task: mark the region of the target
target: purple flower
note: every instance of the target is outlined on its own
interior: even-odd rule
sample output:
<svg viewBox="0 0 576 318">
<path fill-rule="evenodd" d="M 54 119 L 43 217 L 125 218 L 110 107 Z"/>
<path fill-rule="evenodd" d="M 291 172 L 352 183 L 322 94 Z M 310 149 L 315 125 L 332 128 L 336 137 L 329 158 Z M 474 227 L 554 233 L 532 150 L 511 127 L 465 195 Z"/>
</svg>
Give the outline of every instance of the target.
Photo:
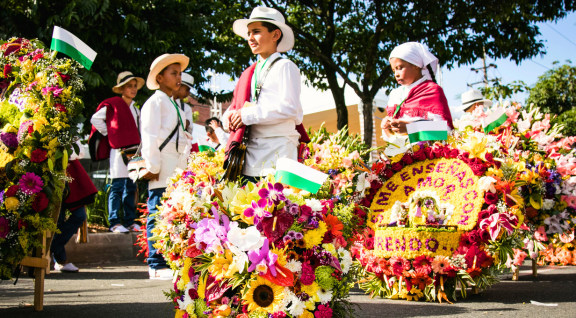
<svg viewBox="0 0 576 318">
<path fill-rule="evenodd" d="M 261 218 L 266 217 L 271 217 L 272 215 L 270 212 L 265 209 L 267 205 L 268 201 L 267 200 L 263 198 L 258 201 L 259 202 L 252 201 L 251 206 L 244 211 L 244 215 L 249 218 L 254 216 L 255 218 L 255 223 L 258 223 Z"/>
<path fill-rule="evenodd" d="M 31 172 L 28 172 L 22 176 L 19 182 L 19 186 L 22 192 L 26 194 L 33 194 L 37 193 L 41 191 L 44 184 L 41 178 L 35 174 Z"/>
<path fill-rule="evenodd" d="M 315 229 L 319 227 L 319 222 L 317 217 L 313 217 L 308 220 L 308 224 L 311 228 Z"/>
<path fill-rule="evenodd" d="M 303 239 L 303 234 L 299 232 L 295 232 L 294 237 L 297 241 L 298 240 Z"/>
<path fill-rule="evenodd" d="M 17 136 L 17 142 L 21 144 L 27 136 L 28 134 L 29 127 L 33 125 L 33 121 L 32 120 L 29 120 L 25 121 L 20 125 Z"/>
<path fill-rule="evenodd" d="M 294 216 L 298 215 L 299 211 L 299 205 L 297 204 L 292 204 L 289 206 L 288 213 L 289 213 Z"/>
<path fill-rule="evenodd" d="M 9 223 L 7 219 L 5 217 L 1 217 L 0 220 L 0 238 L 4 239 L 5 238 L 6 238 L 9 232 Z"/>
<path fill-rule="evenodd" d="M 283 194 L 283 185 L 279 183 L 274 184 L 268 183 L 268 189 L 264 188 L 260 189 L 258 193 L 262 199 L 267 199 L 272 203 L 277 204 L 281 201 L 287 200 Z"/>
<path fill-rule="evenodd" d="M 202 219 L 199 223 L 191 225 L 195 230 L 195 241 L 198 243 L 204 243 L 207 245 L 206 252 L 210 252 L 215 251 L 219 253 L 222 249 L 223 242 L 227 242 L 227 234 L 230 229 L 230 219 L 225 215 L 222 216 L 222 225 L 220 225 L 220 216 L 217 210 L 212 206 L 213 219 L 207 218 Z"/>
<path fill-rule="evenodd" d="M 18 142 L 17 137 L 15 133 L 1 133 L 0 135 L 0 139 L 1 141 L 6 147 L 11 148 L 17 148 L 18 146 Z"/>
<path fill-rule="evenodd" d="M 257 270 L 259 274 L 266 274 L 269 269 L 271 273 L 276 278 L 277 272 L 275 266 L 278 256 L 269 250 L 269 242 L 267 238 L 266 238 L 261 249 L 256 251 L 248 251 L 248 257 L 251 263 L 250 267 L 248 268 L 248 272 L 252 272 L 255 270 Z"/>
<path fill-rule="evenodd" d="M 5 190 L 1 190 L 3 191 L 0 191 L 0 204 L 3 204 L 4 202 L 4 196 Z"/>
</svg>

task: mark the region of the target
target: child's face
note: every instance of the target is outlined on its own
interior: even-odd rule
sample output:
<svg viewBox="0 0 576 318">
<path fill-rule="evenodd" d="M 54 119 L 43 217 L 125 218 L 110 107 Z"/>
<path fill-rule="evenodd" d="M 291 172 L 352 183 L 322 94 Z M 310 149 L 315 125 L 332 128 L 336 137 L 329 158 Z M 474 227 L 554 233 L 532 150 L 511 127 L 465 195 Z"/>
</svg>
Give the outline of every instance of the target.
<svg viewBox="0 0 576 318">
<path fill-rule="evenodd" d="M 173 92 L 178 90 L 181 84 L 181 65 L 177 63 L 176 64 L 172 64 L 167 67 L 162 74 L 158 74 L 156 78 L 161 88 L 164 87 L 172 91 Z"/>
<path fill-rule="evenodd" d="M 189 95 L 190 93 L 190 88 L 186 85 L 180 85 L 179 89 L 175 91 L 174 92 L 174 97 L 177 99 L 183 99 Z"/>
<path fill-rule="evenodd" d="M 277 40 L 280 38 L 281 32 L 280 30 L 276 30 L 269 32 L 267 28 L 263 26 L 261 22 L 254 22 L 248 25 L 248 43 L 253 53 L 253 54 L 272 53 L 277 51 Z"/>
<path fill-rule="evenodd" d="M 399 85 L 409 85 L 413 83 L 422 77 L 422 72 L 420 68 L 410 63 L 398 58 L 391 58 L 390 61 L 393 72 L 394 70 L 394 75 Z"/>
<path fill-rule="evenodd" d="M 127 83 L 120 88 L 120 89 L 122 96 L 126 97 L 130 99 L 134 99 L 136 97 L 138 89 L 138 84 L 136 79 L 133 79 Z"/>
</svg>

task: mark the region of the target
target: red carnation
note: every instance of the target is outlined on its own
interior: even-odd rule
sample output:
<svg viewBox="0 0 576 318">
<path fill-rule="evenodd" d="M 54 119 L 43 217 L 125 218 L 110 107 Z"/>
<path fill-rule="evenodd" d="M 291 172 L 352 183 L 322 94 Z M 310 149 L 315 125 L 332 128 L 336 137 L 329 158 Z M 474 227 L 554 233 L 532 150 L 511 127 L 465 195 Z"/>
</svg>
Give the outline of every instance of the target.
<svg viewBox="0 0 576 318">
<path fill-rule="evenodd" d="M 401 161 L 405 164 L 403 165 L 409 165 L 413 163 L 413 159 L 411 155 L 407 153 L 402 157 Z"/>
<path fill-rule="evenodd" d="M 66 107 L 64 105 L 57 103 L 56 102 L 55 107 L 58 111 L 66 113 L 67 111 Z"/>
<path fill-rule="evenodd" d="M 5 192 L 4 197 L 6 198 L 15 196 L 19 188 L 18 189 L 18 185 L 11 185 Z"/>
<path fill-rule="evenodd" d="M 47 208 L 48 204 L 49 204 L 49 200 L 46 196 L 44 192 L 39 192 L 36 196 L 36 197 L 32 205 L 32 207 L 36 212 L 40 212 Z"/>
<path fill-rule="evenodd" d="M 3 75 L 6 79 L 7 78 L 10 72 L 11 73 L 12 71 L 12 66 L 9 64 L 7 64 L 4 66 Z"/>
<path fill-rule="evenodd" d="M 46 160 L 47 156 L 47 151 L 46 151 L 42 149 L 36 149 L 32 152 L 31 157 L 31 161 L 35 163 L 40 163 Z"/>
<path fill-rule="evenodd" d="M 497 203 L 498 199 L 498 196 L 495 194 L 491 192 L 487 192 L 485 196 L 485 202 L 488 204 L 493 204 Z"/>
<path fill-rule="evenodd" d="M 28 133 L 31 134 L 34 132 L 34 128 L 33 125 L 30 125 L 28 128 Z"/>
<path fill-rule="evenodd" d="M 422 148 L 418 150 L 418 151 L 414 153 L 413 158 L 416 161 L 422 161 L 426 159 L 426 155 L 424 149 L 425 148 Z"/>
<path fill-rule="evenodd" d="M 44 57 L 43 53 L 41 52 L 33 56 L 32 61 L 35 62 L 39 59 Z"/>
<path fill-rule="evenodd" d="M 70 75 L 67 75 L 60 72 L 57 72 L 58 74 L 61 78 L 64 83 L 68 81 L 70 79 Z"/>
<path fill-rule="evenodd" d="M 392 170 L 396 171 L 400 171 L 403 167 L 403 165 L 399 162 L 397 162 L 392 165 Z"/>
</svg>

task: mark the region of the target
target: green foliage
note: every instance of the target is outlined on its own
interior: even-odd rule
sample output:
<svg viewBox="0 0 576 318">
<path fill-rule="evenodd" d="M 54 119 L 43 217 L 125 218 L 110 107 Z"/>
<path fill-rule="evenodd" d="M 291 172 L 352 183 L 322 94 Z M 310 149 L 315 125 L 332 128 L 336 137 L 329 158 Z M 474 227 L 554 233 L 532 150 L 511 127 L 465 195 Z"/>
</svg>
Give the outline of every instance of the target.
<svg viewBox="0 0 576 318">
<path fill-rule="evenodd" d="M 211 69 L 218 73 L 237 75 L 244 69 L 252 55 L 247 48 L 239 45 L 240 38 L 236 36 L 221 35 L 225 29 L 231 29 L 232 21 L 239 17 L 236 12 L 247 4 L 234 2 L 229 4 L 208 0 L 181 1 L 177 0 L 94 0 L 38 1 L 7 0 L 0 2 L 0 39 L 6 39 L 14 36 L 41 39 L 47 46 L 51 42 L 53 26 L 57 25 L 73 33 L 98 53 L 91 70 L 82 69 L 81 74 L 87 89 L 84 95 L 83 100 L 86 106 L 83 112 L 84 117 L 90 118 L 101 101 L 113 95 L 111 89 L 116 83 L 118 73 L 127 70 L 146 79 L 152 61 L 158 56 L 165 53 L 181 53 L 190 57 L 190 65 L 186 71 L 195 78 L 195 87 L 200 95 L 209 98 L 213 97 L 213 92 L 203 90 L 201 86 L 209 80 L 206 71 Z M 144 87 L 139 93 L 136 99 L 142 104 L 152 92 Z M 88 133 L 91 125 L 84 125 L 84 133 Z M 222 41 L 214 41 L 215 34 Z M 222 98 L 232 98 L 230 93 Z"/>
<path fill-rule="evenodd" d="M 530 91 L 530 95 L 527 101 L 528 106 L 531 102 L 540 107 L 544 113 L 558 114 L 562 114 L 573 109 L 576 102 L 576 67 L 571 65 L 571 61 L 566 61 L 569 63 L 556 67 L 540 76 L 538 81 Z M 553 63 L 557 64 L 558 62 Z"/>
<path fill-rule="evenodd" d="M 569 110 L 564 112 L 558 116 L 554 118 L 551 122 L 552 124 L 559 123 L 557 124 L 562 124 L 564 125 L 564 129 L 562 130 L 562 134 L 566 136 L 576 136 L 576 108 L 573 108 Z"/>
<path fill-rule="evenodd" d="M 484 87 L 479 88 L 483 95 L 487 99 L 497 99 L 495 100 L 504 99 L 510 97 L 514 94 L 521 92 L 530 91 L 530 87 L 526 83 L 522 81 L 514 81 L 508 84 L 502 84 L 496 81 L 490 88 L 490 86 L 486 88 Z"/>
</svg>

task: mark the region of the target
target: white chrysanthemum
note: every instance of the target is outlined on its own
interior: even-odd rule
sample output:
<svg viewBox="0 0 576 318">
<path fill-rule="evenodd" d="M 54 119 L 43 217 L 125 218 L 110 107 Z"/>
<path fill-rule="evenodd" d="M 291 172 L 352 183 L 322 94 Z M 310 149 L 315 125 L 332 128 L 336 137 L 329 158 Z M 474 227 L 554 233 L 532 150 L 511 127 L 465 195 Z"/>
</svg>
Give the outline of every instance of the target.
<svg viewBox="0 0 576 318">
<path fill-rule="evenodd" d="M 291 188 L 285 188 L 283 189 L 283 193 L 287 198 L 287 196 L 292 195 L 294 194 L 294 190 Z"/>
<path fill-rule="evenodd" d="M 331 301 L 333 296 L 333 292 L 332 290 L 328 290 L 321 288 L 317 291 L 317 296 L 318 300 L 321 304 L 325 304 Z"/>
<path fill-rule="evenodd" d="M 306 307 L 306 303 L 297 298 L 294 294 L 292 297 L 290 297 L 291 304 L 287 309 L 289 313 L 293 316 L 298 317 L 303 314 Z"/>
<path fill-rule="evenodd" d="M 194 301 L 192 300 L 188 291 L 190 290 L 186 289 L 184 295 L 184 300 L 177 299 L 177 302 L 180 310 L 186 310 L 188 306 L 189 305 L 193 303 Z"/>
<path fill-rule="evenodd" d="M 287 263 L 284 267 L 290 270 L 291 272 L 296 273 L 297 273 L 301 272 L 302 268 L 302 263 L 296 260 L 291 260 L 287 262 Z"/>
<path fill-rule="evenodd" d="M 349 271 L 353 262 L 352 259 L 350 252 L 340 247 L 338 250 L 338 255 L 340 260 L 340 264 L 342 271 L 343 274 L 347 274 Z"/>
<path fill-rule="evenodd" d="M 320 201 L 316 199 L 305 199 L 306 205 L 316 212 L 320 212 L 322 211 L 323 207 Z"/>
<path fill-rule="evenodd" d="M 545 210 L 550 210 L 554 207 L 555 203 L 555 201 L 551 199 L 545 199 L 543 203 L 542 208 Z"/>
<path fill-rule="evenodd" d="M 284 294 L 284 296 L 280 304 L 274 307 L 274 312 L 285 311 L 293 296 L 294 298 L 295 296 L 290 290 L 288 287 L 285 287 L 283 292 Z"/>
</svg>

